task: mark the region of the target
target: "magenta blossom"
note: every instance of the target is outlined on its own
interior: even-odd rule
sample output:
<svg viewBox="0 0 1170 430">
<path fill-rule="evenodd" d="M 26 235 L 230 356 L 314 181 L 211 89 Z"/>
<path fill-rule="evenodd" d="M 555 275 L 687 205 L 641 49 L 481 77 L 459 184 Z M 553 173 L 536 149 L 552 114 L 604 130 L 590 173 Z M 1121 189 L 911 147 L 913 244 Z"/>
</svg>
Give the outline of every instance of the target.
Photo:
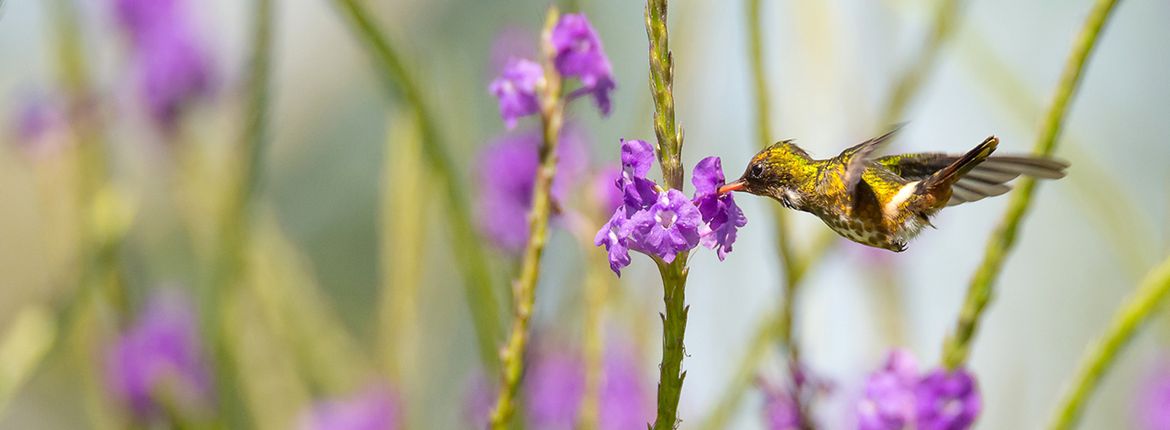
<svg viewBox="0 0 1170 430">
<path fill-rule="evenodd" d="M 747 219 L 735 203 L 732 193 L 719 194 L 718 189 L 726 183 L 720 161 L 718 157 L 706 157 L 695 166 L 692 181 L 696 189 L 694 200 L 700 211 L 704 224 L 700 230 L 701 238 L 700 244 L 716 251 L 717 257 L 722 261 L 731 250 L 736 237 L 737 229 L 746 225 Z"/>
<path fill-rule="evenodd" d="M 917 363 L 909 352 L 902 350 L 893 350 L 890 355 L 884 368 L 870 375 L 866 385 L 864 398 L 858 405 L 859 430 L 896 430 L 906 428 L 914 428 L 924 430 L 964 430 L 970 428 L 981 410 L 981 400 L 976 381 L 970 373 L 963 369 L 952 370 L 936 369 L 925 375 L 919 375 Z"/>
<path fill-rule="evenodd" d="M 593 95 L 602 114 L 608 115 L 610 108 L 609 94 L 615 87 L 611 66 L 596 32 L 584 14 L 567 14 L 562 16 L 552 31 L 552 43 L 556 51 L 555 64 L 558 72 L 567 77 L 578 77 L 582 83 L 580 93 Z"/>
<path fill-rule="evenodd" d="M 540 64 L 529 60 L 512 58 L 505 66 L 501 76 L 492 82 L 489 87 L 489 91 L 498 99 L 500 113 L 508 129 L 513 128 L 519 118 L 539 112 L 540 108 L 538 89 L 544 82 L 544 75 Z"/>
</svg>

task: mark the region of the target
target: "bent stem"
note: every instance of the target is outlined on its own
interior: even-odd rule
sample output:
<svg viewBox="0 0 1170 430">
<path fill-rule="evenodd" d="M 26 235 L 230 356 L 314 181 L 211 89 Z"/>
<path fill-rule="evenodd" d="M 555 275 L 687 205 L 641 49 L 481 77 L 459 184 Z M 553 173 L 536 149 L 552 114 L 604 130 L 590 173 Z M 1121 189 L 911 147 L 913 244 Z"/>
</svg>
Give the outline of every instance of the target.
<svg viewBox="0 0 1170 430">
<path fill-rule="evenodd" d="M 1170 293 L 1170 256 L 1148 274 L 1133 295 L 1118 312 L 1106 332 L 1086 353 L 1081 365 L 1059 405 L 1049 426 L 1053 430 L 1062 430 L 1072 428 L 1078 420 L 1084 404 L 1121 351 L 1138 330 L 1149 318 Z"/>
<path fill-rule="evenodd" d="M 975 334 L 981 316 L 993 293 L 993 286 L 1002 268 L 1008 252 L 1014 246 L 1020 224 L 1030 205 L 1037 183 L 1033 178 L 1023 178 L 1014 193 L 1002 220 L 989 240 L 982 263 L 974 273 L 955 331 L 946 341 L 943 352 L 943 361 L 947 368 L 952 369 L 959 367 L 967 360 L 971 341 Z M 1048 156 L 1053 152 L 1071 100 L 1077 90 L 1089 57 L 1099 38 L 1100 33 L 1118 0 L 1098 0 L 1091 11 L 1067 60 L 1053 99 L 1046 116 L 1042 123 L 1033 153 L 1039 156 Z"/>
<path fill-rule="evenodd" d="M 539 151 L 540 164 L 537 171 L 533 194 L 532 208 L 529 217 L 529 237 L 522 260 L 519 276 L 514 285 L 514 311 L 511 334 L 500 355 L 503 378 L 491 420 L 492 429 L 506 429 L 515 410 L 514 401 L 524 364 L 524 358 L 528 341 L 529 323 L 535 300 L 535 291 L 539 273 L 541 259 L 548 234 L 547 230 L 551 207 L 551 188 L 556 169 L 558 138 L 563 123 L 563 110 L 561 78 L 554 64 L 556 50 L 552 44 L 552 29 L 556 24 L 559 14 L 555 6 L 549 8 L 542 37 L 544 84 L 540 94 L 543 141 Z"/>
<path fill-rule="evenodd" d="M 423 152 L 430 170 L 442 185 L 449 208 L 447 214 L 455 250 L 464 281 L 466 300 L 471 311 L 481 360 L 488 371 L 493 371 L 498 367 L 497 343 L 502 337 L 502 321 L 486 257 L 480 240 L 476 236 L 469 209 L 467 196 L 462 186 L 463 182 L 439 132 L 435 116 L 426 102 L 415 77 L 408 71 L 398 53 L 359 0 L 334 0 L 355 33 L 366 45 L 379 78 L 390 93 L 399 93 L 415 111 L 423 138 Z"/>
</svg>

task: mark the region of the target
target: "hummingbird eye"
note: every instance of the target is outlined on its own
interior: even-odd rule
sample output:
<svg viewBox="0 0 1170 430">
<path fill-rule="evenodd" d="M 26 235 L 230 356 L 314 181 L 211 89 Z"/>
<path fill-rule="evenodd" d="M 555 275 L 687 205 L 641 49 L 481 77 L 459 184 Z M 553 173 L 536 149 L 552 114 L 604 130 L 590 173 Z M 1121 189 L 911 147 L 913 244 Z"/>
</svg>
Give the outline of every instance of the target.
<svg viewBox="0 0 1170 430">
<path fill-rule="evenodd" d="M 762 164 L 756 164 L 752 165 L 749 171 L 749 177 L 752 179 L 760 179 L 763 173 L 764 167 Z"/>
</svg>

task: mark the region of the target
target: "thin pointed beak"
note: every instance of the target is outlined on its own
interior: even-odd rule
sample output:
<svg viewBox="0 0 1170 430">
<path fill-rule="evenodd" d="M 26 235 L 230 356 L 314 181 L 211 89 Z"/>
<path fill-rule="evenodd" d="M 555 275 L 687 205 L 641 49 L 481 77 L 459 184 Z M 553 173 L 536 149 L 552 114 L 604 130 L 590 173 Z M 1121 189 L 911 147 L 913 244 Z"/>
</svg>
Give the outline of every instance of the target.
<svg viewBox="0 0 1170 430">
<path fill-rule="evenodd" d="M 739 191 L 744 189 L 746 185 L 745 181 L 740 180 L 725 185 L 719 188 L 718 193 L 722 194 L 734 191 Z"/>
</svg>

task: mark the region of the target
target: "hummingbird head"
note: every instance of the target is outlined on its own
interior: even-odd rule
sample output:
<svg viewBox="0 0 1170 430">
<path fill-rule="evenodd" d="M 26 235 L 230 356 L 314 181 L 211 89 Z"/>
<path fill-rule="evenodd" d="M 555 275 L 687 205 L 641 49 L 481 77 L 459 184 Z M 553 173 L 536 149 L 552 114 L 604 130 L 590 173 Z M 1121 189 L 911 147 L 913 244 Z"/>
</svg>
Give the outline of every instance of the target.
<svg viewBox="0 0 1170 430">
<path fill-rule="evenodd" d="M 719 193 L 741 191 L 756 195 L 772 197 L 788 207 L 795 208 L 800 206 L 802 184 L 809 179 L 806 174 L 808 170 L 812 166 L 811 159 L 805 151 L 794 144 L 788 139 L 769 146 L 755 155 L 740 178 L 721 187 Z"/>
</svg>

